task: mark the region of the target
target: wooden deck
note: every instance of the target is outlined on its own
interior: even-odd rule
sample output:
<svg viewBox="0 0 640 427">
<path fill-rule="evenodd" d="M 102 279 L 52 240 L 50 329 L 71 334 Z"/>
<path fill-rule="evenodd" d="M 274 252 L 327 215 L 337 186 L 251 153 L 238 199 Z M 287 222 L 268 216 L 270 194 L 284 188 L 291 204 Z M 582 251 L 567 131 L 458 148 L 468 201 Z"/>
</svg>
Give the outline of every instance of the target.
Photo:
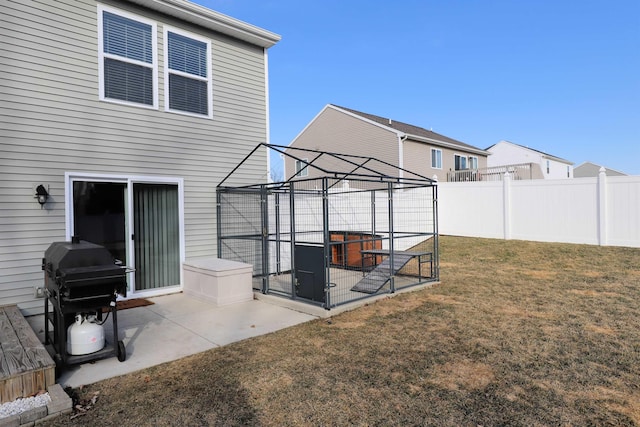
<svg viewBox="0 0 640 427">
<path fill-rule="evenodd" d="M 15 304 L 14 305 L 0 306 L 0 404 L 12 401 L 18 398 L 30 396 L 55 384 L 55 363 Z"/>
</svg>

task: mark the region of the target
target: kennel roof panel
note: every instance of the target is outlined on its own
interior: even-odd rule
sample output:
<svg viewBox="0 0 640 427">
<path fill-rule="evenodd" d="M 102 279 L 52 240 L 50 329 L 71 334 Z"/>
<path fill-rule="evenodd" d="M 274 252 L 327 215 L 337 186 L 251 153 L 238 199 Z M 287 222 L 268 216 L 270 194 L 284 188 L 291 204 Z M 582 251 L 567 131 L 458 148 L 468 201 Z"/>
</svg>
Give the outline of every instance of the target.
<svg viewBox="0 0 640 427">
<path fill-rule="evenodd" d="M 219 183 L 217 187 L 241 187 L 246 186 L 246 180 L 237 178 L 245 176 L 248 170 L 254 170 L 256 166 L 254 158 L 262 147 L 270 153 L 276 153 L 284 159 L 284 179 L 276 183 L 272 182 L 254 183 L 260 185 L 266 183 L 276 185 L 296 181 L 311 180 L 321 178 L 332 178 L 339 182 L 351 180 L 357 180 L 375 182 L 389 182 L 402 183 L 406 185 L 435 185 L 435 181 L 427 177 L 370 156 L 356 155 L 261 143 L 257 146 Z"/>
</svg>

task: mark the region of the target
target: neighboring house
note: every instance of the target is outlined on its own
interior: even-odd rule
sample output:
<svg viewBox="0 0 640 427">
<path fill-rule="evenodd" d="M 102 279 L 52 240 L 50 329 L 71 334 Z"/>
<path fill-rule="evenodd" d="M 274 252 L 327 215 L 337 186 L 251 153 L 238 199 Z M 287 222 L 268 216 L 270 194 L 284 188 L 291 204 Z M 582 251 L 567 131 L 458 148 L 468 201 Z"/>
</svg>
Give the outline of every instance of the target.
<svg viewBox="0 0 640 427">
<path fill-rule="evenodd" d="M 600 170 L 603 166 L 587 161 L 574 168 L 574 178 L 589 177 L 597 177 Z M 608 176 L 625 176 L 628 174 L 611 169 L 605 167 L 605 174 Z"/>
<path fill-rule="evenodd" d="M 328 103 L 291 143 L 291 147 L 312 149 L 373 157 L 405 170 L 414 172 L 428 178 L 436 176 L 439 181 L 447 181 L 447 172 L 459 170 L 470 171 L 486 167 L 488 152 L 426 129 L 394 120 L 334 105 Z M 304 168 L 305 162 L 314 160 L 306 158 L 297 160 L 287 158 L 284 165 L 285 178 L 310 176 L 319 173 L 311 168 Z M 388 172 L 397 176 L 397 169 L 390 167 Z M 324 159 L 319 159 L 314 165 L 322 166 Z"/>
<path fill-rule="evenodd" d="M 278 35 L 183 0 L 61 0 L 57 1 L 1 1 L 0 120 L 0 304 L 18 304 L 25 315 L 42 312 L 44 300 L 35 298 L 35 288 L 43 286 L 42 257 L 52 241 L 68 241 L 73 235 L 107 246 L 115 257 L 137 270 L 129 278 L 129 296 L 149 296 L 182 290 L 181 263 L 190 258 L 216 255 L 215 185 L 258 144 L 268 140 L 267 49 L 279 41 Z M 261 159 L 242 176 L 247 184 L 266 179 L 269 168 L 266 150 Z M 34 196 L 38 190 L 46 200 L 42 207 Z"/>
<path fill-rule="evenodd" d="M 560 179 L 573 177 L 573 163 L 564 159 L 527 147 L 503 140 L 485 149 L 491 154 L 488 160 L 488 165 L 489 169 L 497 170 L 498 168 L 507 169 L 512 173 L 517 174 L 516 179 Z"/>
</svg>

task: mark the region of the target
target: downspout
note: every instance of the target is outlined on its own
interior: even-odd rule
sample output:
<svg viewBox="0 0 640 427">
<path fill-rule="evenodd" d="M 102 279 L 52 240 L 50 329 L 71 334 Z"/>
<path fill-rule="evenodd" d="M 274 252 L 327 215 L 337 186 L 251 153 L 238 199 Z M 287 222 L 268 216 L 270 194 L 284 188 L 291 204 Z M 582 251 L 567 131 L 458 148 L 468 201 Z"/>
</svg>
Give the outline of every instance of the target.
<svg viewBox="0 0 640 427">
<path fill-rule="evenodd" d="M 405 134 L 402 136 L 398 136 L 398 148 L 399 160 L 398 165 L 400 169 L 399 172 L 399 176 L 401 183 L 404 176 L 404 159 L 403 146 L 404 140 L 405 142 L 408 137 L 409 136 Z"/>
</svg>

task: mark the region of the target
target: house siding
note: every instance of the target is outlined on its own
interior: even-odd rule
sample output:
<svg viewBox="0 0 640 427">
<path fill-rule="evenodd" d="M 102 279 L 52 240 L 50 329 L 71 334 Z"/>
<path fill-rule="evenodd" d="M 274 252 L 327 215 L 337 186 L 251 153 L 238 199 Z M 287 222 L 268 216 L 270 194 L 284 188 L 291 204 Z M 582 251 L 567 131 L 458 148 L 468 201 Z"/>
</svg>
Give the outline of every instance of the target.
<svg viewBox="0 0 640 427">
<path fill-rule="evenodd" d="M 447 182 L 447 173 L 455 169 L 454 157 L 456 154 L 468 157 L 473 156 L 478 157 L 478 169 L 486 168 L 487 160 L 486 156 L 466 152 L 462 150 L 455 150 L 432 144 L 407 140 L 403 143 L 404 169 L 408 170 L 430 178 L 437 177 L 438 181 L 443 182 Z M 442 151 L 442 169 L 433 168 L 431 161 L 431 149 L 438 149 Z"/>
<path fill-rule="evenodd" d="M 184 235 L 186 257 L 216 255 L 215 185 L 258 144 L 267 140 L 265 70 L 265 49 L 127 3 L 107 1 L 101 3 L 156 21 L 158 35 L 158 110 L 98 101 L 98 60 L 97 3 L 93 1 L 34 1 L 0 3 L 0 100 L 0 232 L 0 304 L 18 304 L 26 314 L 41 312 L 44 301 L 33 299 L 34 287 L 42 285 L 41 259 L 50 242 L 65 239 L 65 172 L 99 173 L 121 175 L 184 178 Z M 211 39 L 212 93 L 213 119 L 164 112 L 163 51 L 163 31 L 165 24 Z M 248 184 L 264 179 L 267 166 L 266 153 L 258 153 L 263 161 L 243 176 Z M 49 185 L 50 199 L 42 210 L 33 198 L 33 188 L 38 184 Z"/>
<path fill-rule="evenodd" d="M 395 133 L 373 125 L 343 112 L 330 108 L 325 108 L 316 118 L 292 143 L 292 147 L 308 149 L 370 157 L 385 161 L 394 165 L 398 165 L 398 137 Z M 285 158 L 285 171 L 287 179 L 295 172 L 294 159 Z M 329 161 L 319 160 L 313 164 L 335 170 L 336 166 Z M 396 174 L 395 168 L 385 168 L 377 172 Z M 308 177 L 316 177 L 324 175 L 311 169 Z M 343 162 L 338 169 L 343 171 L 346 166 Z M 291 154 L 297 156 L 301 155 L 292 149 Z"/>
</svg>

